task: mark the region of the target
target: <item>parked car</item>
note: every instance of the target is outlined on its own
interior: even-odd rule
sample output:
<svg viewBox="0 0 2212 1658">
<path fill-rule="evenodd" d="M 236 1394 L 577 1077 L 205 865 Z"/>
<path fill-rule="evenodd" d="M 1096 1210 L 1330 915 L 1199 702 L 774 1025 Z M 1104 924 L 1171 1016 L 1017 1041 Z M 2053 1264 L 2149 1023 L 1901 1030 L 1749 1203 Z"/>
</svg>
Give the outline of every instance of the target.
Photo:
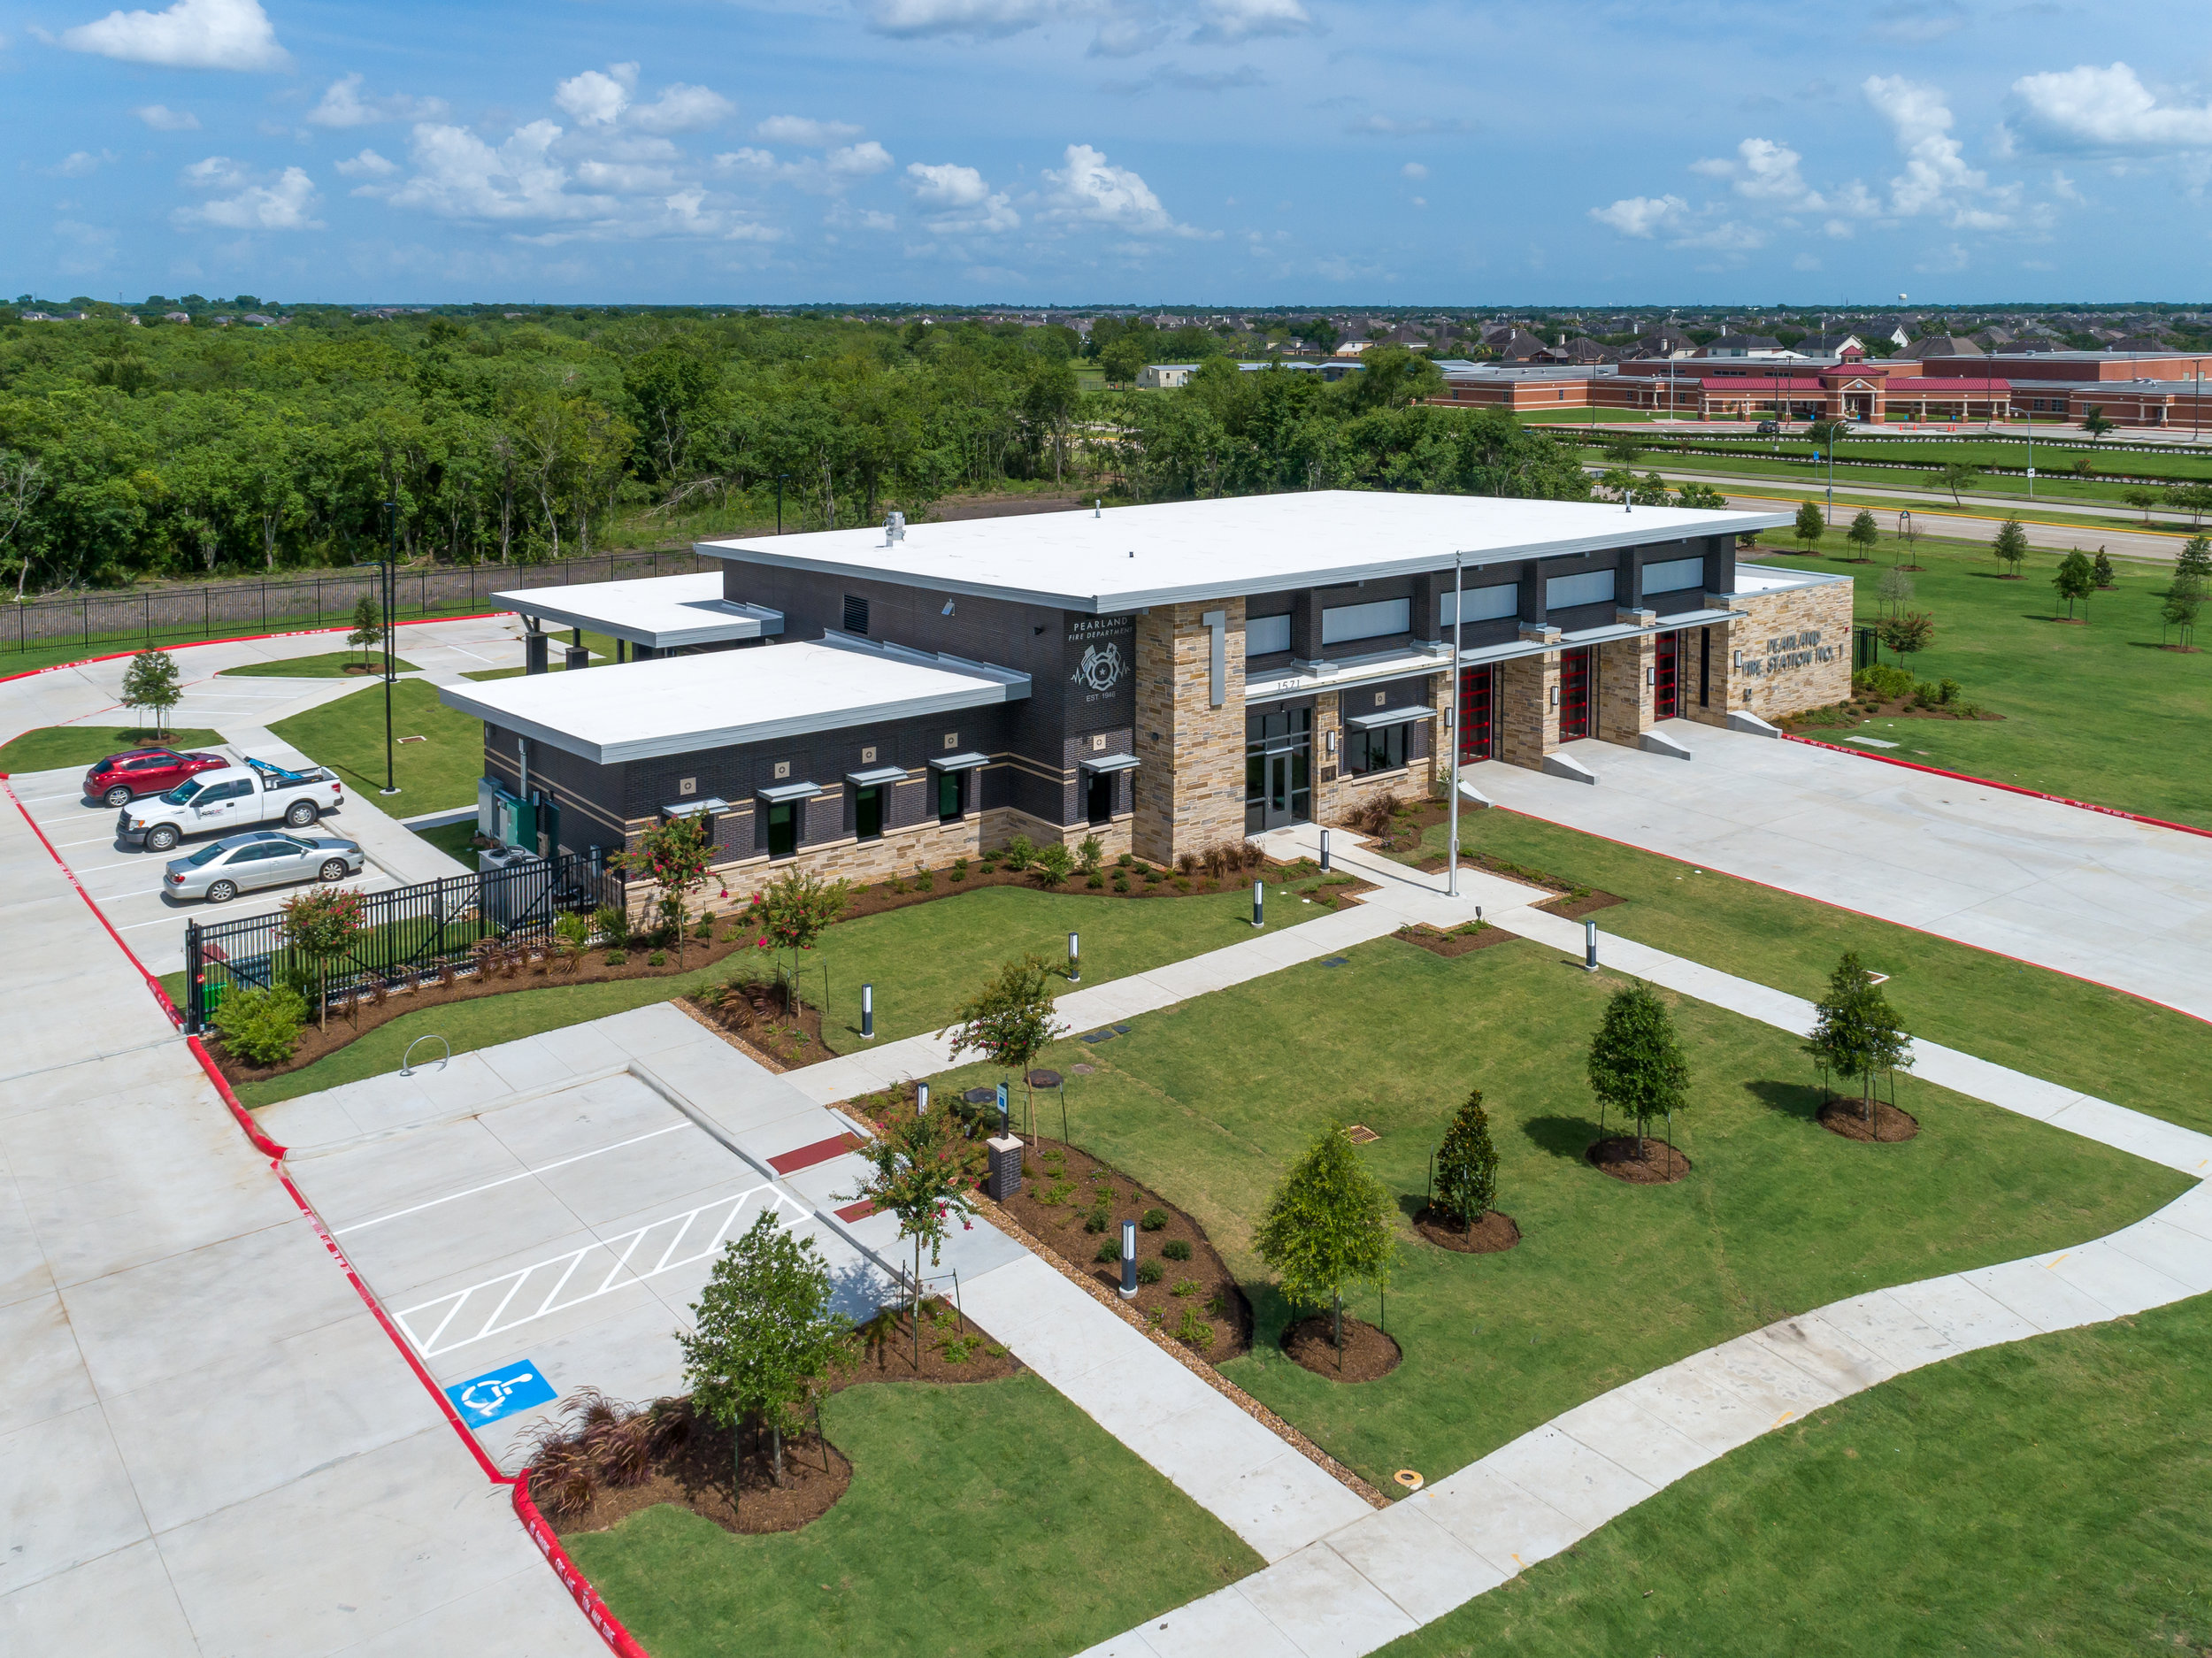
<svg viewBox="0 0 2212 1658">
<path fill-rule="evenodd" d="M 313 826 L 321 812 L 342 805 L 342 787 L 335 776 L 323 769 L 296 772 L 250 756 L 242 764 L 205 771 L 188 779 L 151 802 L 133 802 L 121 809 L 117 824 L 118 840 L 160 852 L 173 849 L 186 834 L 214 830 L 234 832 L 250 825 L 280 821 L 296 831 Z"/>
<path fill-rule="evenodd" d="M 1771 419 L 1759 421 L 1755 430 L 1757 435 L 1769 436 L 1779 434 L 1781 428 L 1778 421 Z"/>
<path fill-rule="evenodd" d="M 232 764 L 227 756 L 203 751 L 180 752 L 163 748 L 143 748 L 105 756 L 89 768 L 83 782 L 84 797 L 117 809 L 142 795 L 162 794 L 199 773 Z"/>
<path fill-rule="evenodd" d="M 246 891 L 316 879 L 332 883 L 363 871 L 365 855 L 357 842 L 336 837 L 303 837 L 276 831 L 264 830 L 227 836 L 167 863 L 163 890 L 171 897 L 224 902 Z"/>
</svg>

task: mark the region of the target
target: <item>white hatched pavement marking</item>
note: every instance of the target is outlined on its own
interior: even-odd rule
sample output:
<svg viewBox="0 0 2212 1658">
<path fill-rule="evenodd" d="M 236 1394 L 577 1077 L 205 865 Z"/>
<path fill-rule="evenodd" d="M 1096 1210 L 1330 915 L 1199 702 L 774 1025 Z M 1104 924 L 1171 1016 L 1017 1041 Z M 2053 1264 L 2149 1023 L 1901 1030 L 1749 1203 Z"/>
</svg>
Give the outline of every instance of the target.
<svg viewBox="0 0 2212 1658">
<path fill-rule="evenodd" d="M 763 1184 L 605 1240 L 598 1240 L 571 1251 L 396 1312 L 395 1317 L 424 1358 L 434 1357 L 610 1293 L 624 1281 L 639 1282 L 705 1258 L 718 1248 L 749 1201 L 765 1192 L 772 1203 L 791 1208 L 803 1220 L 811 1214 L 773 1186 Z M 572 1279 L 595 1251 L 610 1256 L 608 1270 L 594 1287 L 562 1299 Z M 673 1227 L 652 1267 L 635 1271 L 628 1265 L 649 1234 Z M 497 1293 L 497 1302 L 480 1322 L 461 1319 L 458 1332 L 451 1340 L 442 1339 L 472 1298 Z M 703 1245 L 679 1256 L 678 1248 L 702 1217 L 717 1217 Z M 550 1286 L 534 1306 L 521 1294 L 526 1284 L 541 1273 L 550 1277 Z M 419 1332 L 417 1321 L 434 1314 L 437 1320 L 426 1337 Z M 526 1309 L 508 1319 L 508 1309 L 519 1300 Z"/>
</svg>

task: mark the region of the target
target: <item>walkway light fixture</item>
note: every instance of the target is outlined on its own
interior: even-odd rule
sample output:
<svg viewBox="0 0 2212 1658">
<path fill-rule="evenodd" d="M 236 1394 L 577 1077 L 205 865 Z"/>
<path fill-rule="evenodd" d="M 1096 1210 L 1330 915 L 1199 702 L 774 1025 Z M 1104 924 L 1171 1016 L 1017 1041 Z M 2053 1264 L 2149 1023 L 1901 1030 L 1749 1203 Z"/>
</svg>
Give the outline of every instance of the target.
<svg viewBox="0 0 2212 1658">
<path fill-rule="evenodd" d="M 1133 1298 L 1138 1290 L 1136 1253 L 1137 1224 L 1133 1219 L 1122 1222 L 1120 1294 L 1125 1298 Z"/>
<path fill-rule="evenodd" d="M 1455 549 L 1454 572 L 1454 609 L 1453 659 L 1448 694 L 1451 716 L 1444 729 L 1449 747 L 1448 779 L 1449 783 L 1447 896 L 1459 896 L 1459 799 L 1463 747 L 1459 712 L 1464 701 L 1462 688 L 1463 636 L 1463 551 Z M 1323 868 L 1328 868 L 1327 835 L 1323 832 Z"/>
<path fill-rule="evenodd" d="M 1068 934 L 1069 981 L 1072 984 L 1081 983 L 1079 932 L 1071 931 Z"/>
</svg>

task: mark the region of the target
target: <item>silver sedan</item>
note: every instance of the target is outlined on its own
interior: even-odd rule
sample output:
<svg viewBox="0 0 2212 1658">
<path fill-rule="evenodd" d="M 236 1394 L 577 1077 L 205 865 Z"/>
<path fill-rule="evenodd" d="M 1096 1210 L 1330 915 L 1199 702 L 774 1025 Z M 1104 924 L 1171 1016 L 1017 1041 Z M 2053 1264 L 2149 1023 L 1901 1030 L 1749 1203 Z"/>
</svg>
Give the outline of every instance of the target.
<svg viewBox="0 0 2212 1658">
<path fill-rule="evenodd" d="M 203 898 L 211 902 L 225 902 L 245 891 L 315 879 L 332 883 L 362 871 L 365 857 L 359 844 L 342 838 L 304 836 L 265 829 L 227 837 L 166 863 L 163 892 L 174 899 Z"/>
</svg>

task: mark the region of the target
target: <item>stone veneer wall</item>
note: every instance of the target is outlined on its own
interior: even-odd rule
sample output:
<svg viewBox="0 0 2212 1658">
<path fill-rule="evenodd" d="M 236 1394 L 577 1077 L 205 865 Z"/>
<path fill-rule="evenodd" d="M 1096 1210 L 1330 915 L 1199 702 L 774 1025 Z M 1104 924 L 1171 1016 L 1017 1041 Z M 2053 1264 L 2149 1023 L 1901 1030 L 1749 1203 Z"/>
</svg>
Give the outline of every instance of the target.
<svg viewBox="0 0 2212 1658">
<path fill-rule="evenodd" d="M 1506 763 L 1540 770 L 1545 756 L 1558 748 L 1560 714 L 1554 699 L 1561 680 L 1560 653 L 1555 650 L 1538 655 L 1511 658 L 1500 664 L 1494 696 L 1495 756 Z"/>
<path fill-rule="evenodd" d="M 1135 775 L 1132 851 L 1155 864 L 1170 864 L 1181 852 L 1244 836 L 1245 601 L 1236 600 L 1154 607 L 1137 621 L 1135 753 L 1141 764 Z M 1226 612 L 1225 697 L 1219 709 L 1210 706 L 1210 633 L 1200 618 L 1214 609 Z"/>
<path fill-rule="evenodd" d="M 1607 642 L 1599 648 L 1597 668 L 1599 679 L 1597 705 L 1594 711 L 1594 735 L 1609 741 L 1636 747 L 1640 735 L 1654 725 L 1654 687 L 1647 682 L 1655 665 L 1655 644 L 1650 635 Z"/>
<path fill-rule="evenodd" d="M 1853 585 L 1844 580 L 1732 599 L 1730 607 L 1744 613 L 1740 619 L 1713 630 L 1709 705 L 1700 709 L 1695 702 L 1697 631 L 1685 631 L 1686 715 L 1704 723 L 1724 725 L 1729 711 L 1741 710 L 1769 720 L 1845 700 L 1850 690 Z"/>
</svg>

